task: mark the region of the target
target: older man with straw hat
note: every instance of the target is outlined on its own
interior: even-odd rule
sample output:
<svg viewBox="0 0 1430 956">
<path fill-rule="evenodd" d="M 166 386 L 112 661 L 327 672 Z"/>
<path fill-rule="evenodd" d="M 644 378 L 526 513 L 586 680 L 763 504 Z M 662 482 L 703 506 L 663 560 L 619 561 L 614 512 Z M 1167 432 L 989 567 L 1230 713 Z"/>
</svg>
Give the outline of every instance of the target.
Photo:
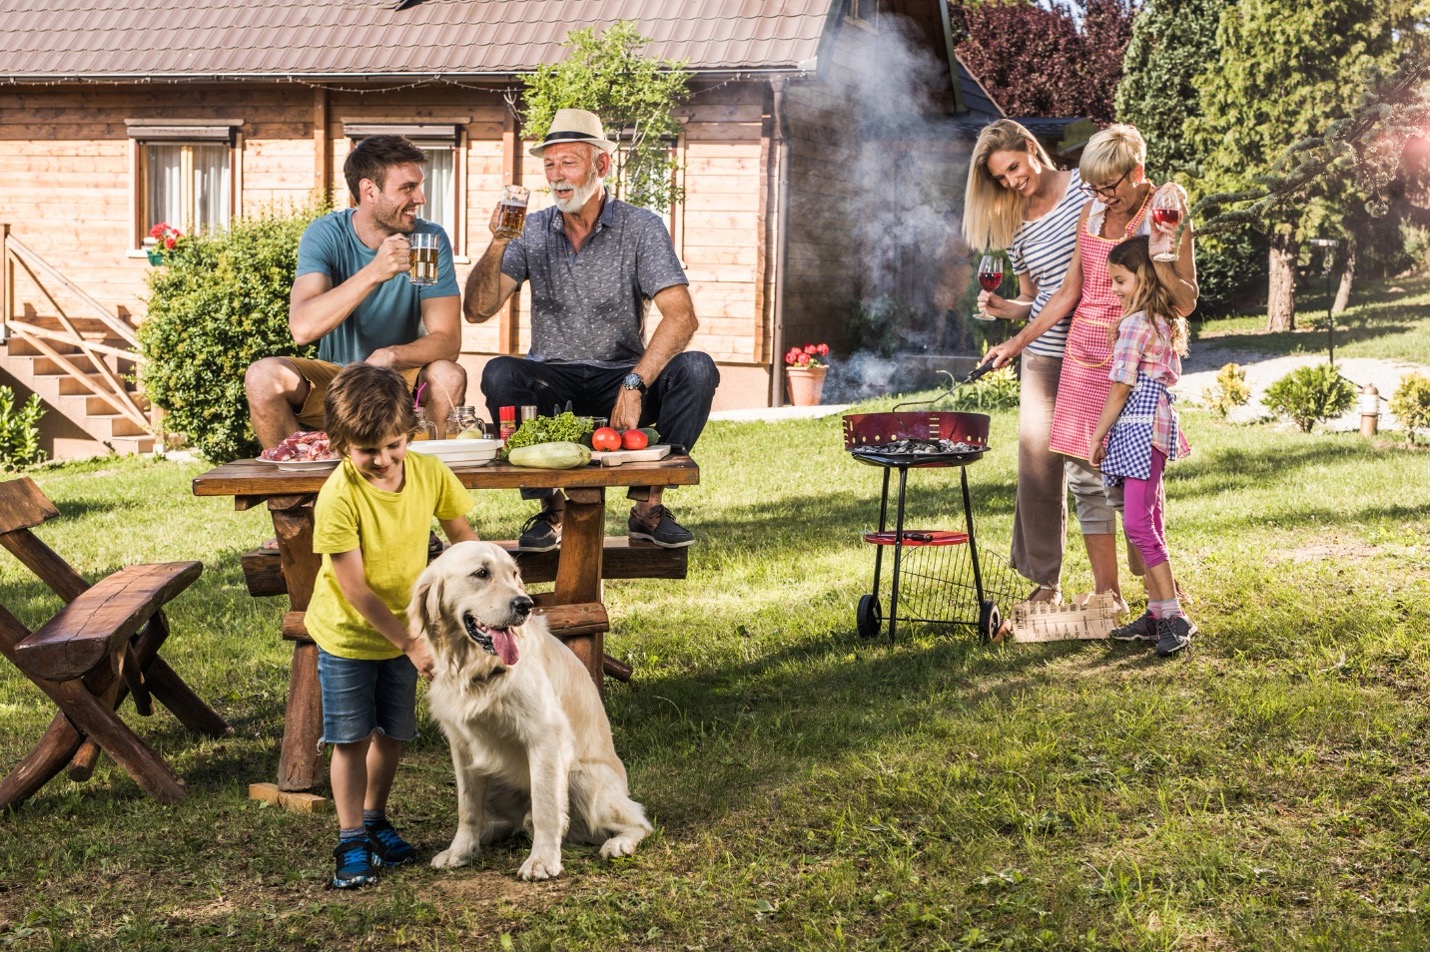
<svg viewBox="0 0 1430 956">
<path fill-rule="evenodd" d="M 621 430 L 655 424 L 664 440 L 690 450 L 705 426 L 720 377 L 707 354 L 685 350 L 698 326 L 685 274 L 661 216 L 613 198 L 604 187 L 615 149 L 594 112 L 561 108 L 544 137 L 529 152 L 542 159 L 555 206 L 528 215 L 520 239 L 494 238 L 467 278 L 463 311 L 468 322 L 483 322 L 495 314 L 524 281 L 531 286 L 531 345 L 526 357 L 498 356 L 483 369 L 482 388 L 494 420 L 504 405 L 535 405 L 541 410 L 568 403 L 577 414 L 608 417 L 611 427 Z M 627 495 L 635 501 L 628 522 L 629 535 L 665 547 L 687 547 L 694 538 L 661 503 L 661 487 L 632 488 Z M 558 490 L 523 493 L 543 500 L 543 509 L 527 521 L 518 542 L 522 551 L 547 551 L 559 546 L 565 498 Z M 652 300 L 662 318 L 646 341 L 645 319 Z M 498 211 L 490 224 L 496 234 Z"/>
</svg>

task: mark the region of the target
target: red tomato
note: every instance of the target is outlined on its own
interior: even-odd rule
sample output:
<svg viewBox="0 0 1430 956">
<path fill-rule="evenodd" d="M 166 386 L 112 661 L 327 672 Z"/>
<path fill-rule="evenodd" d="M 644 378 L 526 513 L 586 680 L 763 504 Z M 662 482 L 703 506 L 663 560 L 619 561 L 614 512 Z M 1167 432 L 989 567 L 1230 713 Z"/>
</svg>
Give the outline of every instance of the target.
<svg viewBox="0 0 1430 956">
<path fill-rule="evenodd" d="M 596 450 L 603 451 L 617 450 L 621 447 L 622 441 L 620 433 L 609 427 L 602 427 L 594 431 L 591 438 L 592 447 Z"/>
<path fill-rule="evenodd" d="M 621 443 L 623 448 L 627 450 L 639 450 L 648 447 L 648 438 L 644 432 L 638 429 L 631 429 L 624 432 L 621 437 Z"/>
</svg>

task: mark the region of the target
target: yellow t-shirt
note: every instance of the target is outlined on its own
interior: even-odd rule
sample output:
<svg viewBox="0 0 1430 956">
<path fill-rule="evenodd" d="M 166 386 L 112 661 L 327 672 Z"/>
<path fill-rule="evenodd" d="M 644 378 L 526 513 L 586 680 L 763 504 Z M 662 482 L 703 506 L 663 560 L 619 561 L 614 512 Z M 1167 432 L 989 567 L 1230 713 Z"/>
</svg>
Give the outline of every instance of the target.
<svg viewBox="0 0 1430 956">
<path fill-rule="evenodd" d="M 365 579 L 373 591 L 403 622 L 414 584 L 427 564 L 431 519 L 448 520 L 466 515 L 475 502 L 450 469 L 436 457 L 409 451 L 404 460 L 405 479 L 402 491 L 390 492 L 373 487 L 345 457 L 320 490 L 314 508 L 314 552 L 323 557 L 305 619 L 308 632 L 321 648 L 338 657 L 367 660 L 386 660 L 402 654 L 345 599 L 332 567 L 331 555 L 361 548 Z"/>
</svg>

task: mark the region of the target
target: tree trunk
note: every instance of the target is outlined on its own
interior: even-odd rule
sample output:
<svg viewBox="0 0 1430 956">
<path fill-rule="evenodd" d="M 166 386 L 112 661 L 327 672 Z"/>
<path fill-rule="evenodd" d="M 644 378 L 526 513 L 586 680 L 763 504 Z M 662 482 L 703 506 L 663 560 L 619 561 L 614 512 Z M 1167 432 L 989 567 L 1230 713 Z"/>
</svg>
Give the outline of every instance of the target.
<svg viewBox="0 0 1430 956">
<path fill-rule="evenodd" d="M 1294 237 L 1279 234 L 1274 237 L 1270 247 L 1268 265 L 1268 331 L 1290 331 L 1295 329 L 1295 266 L 1298 249 Z"/>
<path fill-rule="evenodd" d="M 1347 308 L 1355 271 L 1356 259 L 1356 246 L 1353 240 L 1349 240 L 1347 244 L 1347 252 L 1338 288 L 1331 310 L 1332 315 L 1343 313 Z"/>
</svg>

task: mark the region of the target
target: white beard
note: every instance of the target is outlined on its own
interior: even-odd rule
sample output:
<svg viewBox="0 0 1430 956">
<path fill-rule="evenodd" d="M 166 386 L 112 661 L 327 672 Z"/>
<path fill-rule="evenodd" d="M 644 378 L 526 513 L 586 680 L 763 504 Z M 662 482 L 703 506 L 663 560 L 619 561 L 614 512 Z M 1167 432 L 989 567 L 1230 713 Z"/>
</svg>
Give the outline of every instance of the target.
<svg viewBox="0 0 1430 956">
<path fill-rule="evenodd" d="M 575 213 L 582 209 L 586 204 L 603 186 L 603 180 L 598 176 L 593 168 L 586 182 L 573 188 L 573 193 L 570 199 L 564 200 L 557 198 L 553 195 L 554 203 L 561 213 Z"/>
</svg>

